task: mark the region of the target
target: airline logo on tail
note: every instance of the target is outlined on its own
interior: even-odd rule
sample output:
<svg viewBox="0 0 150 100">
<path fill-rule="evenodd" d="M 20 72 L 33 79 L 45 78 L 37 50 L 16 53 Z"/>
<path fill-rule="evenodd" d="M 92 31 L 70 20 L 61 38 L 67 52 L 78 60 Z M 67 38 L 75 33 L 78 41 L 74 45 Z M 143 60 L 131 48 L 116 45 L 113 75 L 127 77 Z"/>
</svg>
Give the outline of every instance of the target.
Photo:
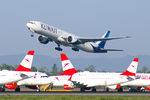
<svg viewBox="0 0 150 100">
<path fill-rule="evenodd" d="M 136 58 L 135 58 L 125 72 L 119 75 L 133 76 L 136 76 L 137 67 L 138 65 L 138 60 L 140 59 Z"/>
<path fill-rule="evenodd" d="M 72 74 L 79 72 L 77 71 L 76 70 L 66 55 L 67 54 L 61 54 L 61 58 L 63 70 L 65 72 L 59 74 L 62 75 L 74 75 Z"/>
<path fill-rule="evenodd" d="M 31 71 L 32 62 L 34 54 L 34 51 L 29 51 L 25 57 L 22 61 L 21 63 L 16 70 L 13 71 L 29 71 L 27 72 Z"/>
<path fill-rule="evenodd" d="M 106 44 L 106 40 L 102 40 L 104 41 L 99 41 L 95 43 L 98 45 L 98 48 L 104 48 L 105 44 Z M 110 30 L 109 30 L 101 37 L 104 38 L 108 38 L 110 34 Z"/>
</svg>

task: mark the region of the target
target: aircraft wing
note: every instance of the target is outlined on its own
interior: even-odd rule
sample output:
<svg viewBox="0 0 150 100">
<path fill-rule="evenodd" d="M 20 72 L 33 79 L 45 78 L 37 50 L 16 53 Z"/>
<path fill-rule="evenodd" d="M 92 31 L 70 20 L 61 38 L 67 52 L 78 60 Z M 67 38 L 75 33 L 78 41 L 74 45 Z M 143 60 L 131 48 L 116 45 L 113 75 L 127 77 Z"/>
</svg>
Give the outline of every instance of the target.
<svg viewBox="0 0 150 100">
<path fill-rule="evenodd" d="M 36 75 L 30 76 L 29 76 L 23 73 L 20 73 L 20 75 L 21 79 L 19 80 L 17 81 L 19 81 L 30 78 L 35 76 Z"/>
<path fill-rule="evenodd" d="M 85 81 L 81 80 L 79 81 L 72 81 L 75 86 L 78 87 L 86 86 L 87 87 L 92 87 L 96 86 L 96 84 L 90 81 Z"/>
<path fill-rule="evenodd" d="M 128 36 L 124 37 L 117 37 L 103 38 L 86 38 L 78 37 L 78 40 L 83 43 L 88 42 L 102 41 L 107 40 L 111 40 L 118 39 L 131 38 Z"/>
</svg>

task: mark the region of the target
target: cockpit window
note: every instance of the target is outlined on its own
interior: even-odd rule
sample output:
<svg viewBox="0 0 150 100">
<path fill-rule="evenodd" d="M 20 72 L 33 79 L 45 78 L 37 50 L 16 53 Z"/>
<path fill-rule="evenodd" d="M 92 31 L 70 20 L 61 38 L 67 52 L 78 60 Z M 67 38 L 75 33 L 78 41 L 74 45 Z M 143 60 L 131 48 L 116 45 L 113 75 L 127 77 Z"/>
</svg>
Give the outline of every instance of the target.
<svg viewBox="0 0 150 100">
<path fill-rule="evenodd" d="M 30 24 L 34 24 L 34 22 L 29 22 Z"/>
<path fill-rule="evenodd" d="M 41 78 L 48 78 L 48 76 L 41 76 Z"/>
</svg>

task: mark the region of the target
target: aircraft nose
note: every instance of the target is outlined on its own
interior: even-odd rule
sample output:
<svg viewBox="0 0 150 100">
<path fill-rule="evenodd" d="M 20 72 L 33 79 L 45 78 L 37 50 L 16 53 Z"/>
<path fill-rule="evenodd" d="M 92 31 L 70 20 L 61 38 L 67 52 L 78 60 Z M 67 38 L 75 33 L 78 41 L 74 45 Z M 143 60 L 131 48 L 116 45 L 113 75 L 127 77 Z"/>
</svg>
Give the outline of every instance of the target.
<svg viewBox="0 0 150 100">
<path fill-rule="evenodd" d="M 30 27 L 30 23 L 27 23 L 26 25 L 29 29 Z"/>
<path fill-rule="evenodd" d="M 27 23 L 26 25 L 28 29 L 32 32 L 34 32 L 34 30 L 32 29 L 34 29 L 32 24 L 31 23 Z"/>
</svg>

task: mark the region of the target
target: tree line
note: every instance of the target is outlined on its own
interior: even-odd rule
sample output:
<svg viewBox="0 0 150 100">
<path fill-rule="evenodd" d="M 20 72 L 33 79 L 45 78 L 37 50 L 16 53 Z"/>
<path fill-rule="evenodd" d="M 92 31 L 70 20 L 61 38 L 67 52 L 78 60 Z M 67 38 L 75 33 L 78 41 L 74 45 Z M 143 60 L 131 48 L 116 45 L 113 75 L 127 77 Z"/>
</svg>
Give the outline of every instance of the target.
<svg viewBox="0 0 150 100">
<path fill-rule="evenodd" d="M 31 71 L 34 72 L 43 72 L 48 74 L 49 75 L 56 75 L 63 72 L 62 67 L 58 67 L 57 64 L 53 64 L 53 66 L 48 68 L 46 67 L 38 67 L 38 68 L 34 66 L 31 67 Z M 19 66 L 16 65 L 14 66 L 6 64 L 1 64 L 0 66 L 0 70 L 14 70 Z M 84 69 L 80 70 L 82 69 L 78 69 L 76 70 L 80 72 L 85 71 L 96 72 L 96 67 L 93 65 L 90 65 L 86 66 Z M 141 69 L 136 72 L 141 73 L 150 73 L 150 69 L 145 66 L 143 66 L 142 69 Z M 103 70 L 101 71 L 97 71 L 100 72 L 106 72 Z M 49 69 L 50 68 L 52 69 Z"/>
</svg>

